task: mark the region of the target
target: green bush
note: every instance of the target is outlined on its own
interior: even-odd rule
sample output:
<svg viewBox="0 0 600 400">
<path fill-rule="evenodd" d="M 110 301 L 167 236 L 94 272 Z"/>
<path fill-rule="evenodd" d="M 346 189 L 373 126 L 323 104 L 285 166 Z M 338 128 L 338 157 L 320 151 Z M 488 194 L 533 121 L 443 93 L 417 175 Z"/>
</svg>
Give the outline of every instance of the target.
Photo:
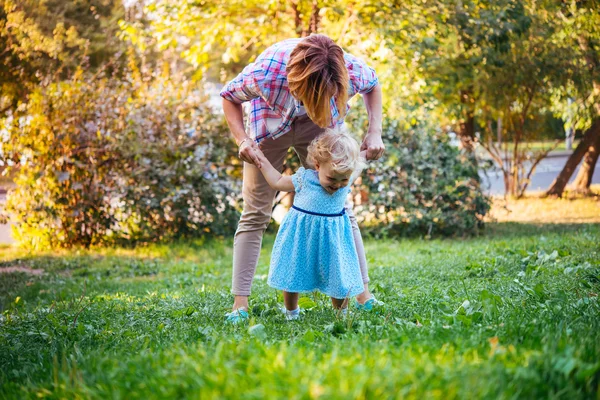
<svg viewBox="0 0 600 400">
<path fill-rule="evenodd" d="M 422 235 L 429 237 L 436 235 L 459 235 L 476 233 L 483 225 L 483 218 L 489 209 L 489 199 L 482 193 L 476 163 L 472 156 L 450 144 L 447 134 L 419 128 L 406 132 L 400 130 L 398 120 L 385 120 L 383 136 L 387 154 L 381 162 L 372 163 L 370 168 L 363 174 L 361 191 L 367 194 L 368 200 L 355 207 L 355 212 L 367 231 L 377 234 L 392 235 Z"/>
<path fill-rule="evenodd" d="M 123 241 L 147 241 L 204 233 L 223 234 L 231 231 L 237 221 L 235 181 L 230 178 L 232 153 L 236 150 L 229 139 L 222 116 L 216 116 L 206 104 L 206 100 L 189 81 L 154 77 L 142 77 L 134 67 L 120 77 L 76 75 L 72 79 L 39 87 L 15 113 L 2 121 L 2 146 L 0 155 L 9 166 L 7 172 L 15 169 L 17 188 L 9 193 L 6 210 L 16 219 L 15 234 L 17 240 L 29 247 L 56 247 L 86 246 Z"/>
<path fill-rule="evenodd" d="M 124 242 L 132 243 L 211 234 L 231 234 L 237 222 L 239 198 L 239 165 L 224 119 L 206 106 L 206 100 L 188 80 L 141 75 L 132 63 L 129 69 L 112 76 L 77 74 L 71 79 L 39 87 L 11 116 L 0 121 L 0 161 L 8 165 L 6 172 L 16 175 L 17 188 L 8 194 L 7 209 L 15 218 L 15 239 L 30 248 L 87 246 Z M 376 234 L 393 235 L 451 235 L 477 232 L 489 207 L 488 201 L 480 189 L 477 168 L 473 160 L 449 143 L 445 135 L 420 129 L 402 133 L 397 121 L 387 119 L 385 126 L 386 157 L 363 174 L 362 183 L 358 187 L 366 200 L 354 209 L 366 230 Z M 356 120 L 350 126 L 361 126 Z"/>
</svg>

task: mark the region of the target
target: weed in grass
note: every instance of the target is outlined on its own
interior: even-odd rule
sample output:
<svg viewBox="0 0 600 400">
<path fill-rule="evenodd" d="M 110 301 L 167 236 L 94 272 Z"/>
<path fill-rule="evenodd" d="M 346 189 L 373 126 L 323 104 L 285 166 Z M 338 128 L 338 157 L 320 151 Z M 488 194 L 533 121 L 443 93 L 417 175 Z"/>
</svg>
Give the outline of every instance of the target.
<svg viewBox="0 0 600 400">
<path fill-rule="evenodd" d="M 19 265 L 45 270 L 39 277 L 18 271 L 0 274 L 0 398 L 64 397 L 103 398 L 241 397 L 344 398 L 592 398 L 597 396 L 600 377 L 600 329 L 598 294 L 600 290 L 600 224 L 532 225 L 512 224 L 491 224 L 486 235 L 475 238 L 450 240 L 366 240 L 373 291 L 386 303 L 375 312 L 360 312 L 351 307 L 349 316 L 338 315 L 327 297 L 316 293 L 301 296 L 302 319 L 288 322 L 279 310 L 282 302 L 278 292 L 269 288 L 261 277 L 266 274 L 272 237 L 266 236 L 251 299 L 251 319 L 238 327 L 225 323 L 224 316 L 231 304 L 230 285 L 231 241 L 214 240 L 156 245 L 138 249 L 103 249 L 51 255 L 19 254 L 2 255 L 2 266 Z"/>
</svg>

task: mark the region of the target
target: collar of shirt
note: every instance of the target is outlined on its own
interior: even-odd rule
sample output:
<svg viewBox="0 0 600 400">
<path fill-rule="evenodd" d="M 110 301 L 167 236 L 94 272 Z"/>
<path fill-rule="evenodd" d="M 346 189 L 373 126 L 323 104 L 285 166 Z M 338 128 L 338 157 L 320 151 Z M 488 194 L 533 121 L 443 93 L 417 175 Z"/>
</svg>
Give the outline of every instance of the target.
<svg viewBox="0 0 600 400">
<path fill-rule="evenodd" d="M 302 102 L 294 98 L 293 99 L 294 103 L 295 101 L 296 109 L 296 114 L 297 116 L 306 114 L 306 112 L 305 107 L 304 107 Z"/>
</svg>

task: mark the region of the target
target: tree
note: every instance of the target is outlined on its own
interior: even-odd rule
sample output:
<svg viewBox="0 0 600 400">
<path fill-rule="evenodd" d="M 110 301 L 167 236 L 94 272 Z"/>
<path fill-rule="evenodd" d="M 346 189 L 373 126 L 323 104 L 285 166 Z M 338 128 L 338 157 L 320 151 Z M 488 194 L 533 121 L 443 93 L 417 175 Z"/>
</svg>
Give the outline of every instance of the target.
<svg viewBox="0 0 600 400">
<path fill-rule="evenodd" d="M 124 50 L 124 46 L 117 36 L 119 31 L 118 22 L 124 15 L 123 0 L 45 0 L 45 5 L 48 11 L 47 15 L 39 14 L 35 19 L 45 23 L 52 23 L 57 20 L 65 24 L 67 28 L 74 27 L 79 37 L 85 41 L 85 55 L 88 59 L 87 64 L 93 69 L 103 66 L 116 54 Z M 81 62 L 75 57 L 74 63 Z M 48 18 L 49 14 L 53 18 Z"/>
<path fill-rule="evenodd" d="M 168 62 L 173 68 L 177 68 L 176 63 L 181 59 L 188 64 L 182 66 L 192 73 L 198 80 L 208 73 L 214 77 L 227 74 L 226 69 L 240 69 L 242 64 L 246 63 L 252 54 L 285 37 L 292 37 L 307 31 L 310 27 L 305 25 L 302 17 L 307 5 L 305 1 L 274 1 L 268 2 L 235 0 L 231 1 L 211 0 L 204 2 L 185 0 L 171 1 L 159 0 L 148 4 L 144 7 L 143 18 L 121 23 L 124 37 L 134 43 L 143 52 L 155 50 L 161 53 L 158 63 Z M 319 18 L 311 18 L 310 31 L 318 31 Z"/>
<path fill-rule="evenodd" d="M 573 184 L 575 190 L 582 193 L 586 193 L 589 192 L 595 168 L 600 151 L 600 134 L 596 134 L 594 143 L 589 147 L 587 152 L 584 157 L 580 170 Z"/>
<path fill-rule="evenodd" d="M 595 120 L 591 127 L 585 133 L 582 139 L 574 151 L 569 157 L 564 167 L 552 183 L 550 187 L 544 195 L 551 196 L 561 197 L 567 184 L 580 162 L 592 148 L 592 153 L 589 157 L 585 167 L 587 168 L 579 180 L 578 188 L 581 189 L 580 186 L 584 180 L 586 184 L 586 190 L 589 186 L 587 182 L 591 182 L 591 176 L 595 167 L 595 163 L 593 153 L 596 152 L 597 147 L 594 147 L 600 137 L 600 118 Z"/>
<path fill-rule="evenodd" d="M 267 46 L 279 40 L 318 31 L 329 35 L 353 53 L 368 58 L 378 71 L 384 89 L 387 114 L 404 121 L 402 128 L 407 129 L 431 121 L 430 125 L 458 132 L 465 148 L 470 149 L 480 143 L 504 173 L 506 192 L 517 197 L 522 196 L 536 167 L 553 147 L 537 152 L 530 151 L 525 143 L 544 135 L 548 119 L 565 108 L 561 103 L 566 97 L 587 92 L 590 81 L 583 50 L 576 44 L 577 32 L 589 28 L 572 28 L 574 18 L 579 22 L 586 15 L 573 14 L 572 6 L 556 0 L 534 1 L 501 0 L 497 1 L 472 0 L 460 2 L 436 0 L 376 3 L 361 1 L 296 0 L 292 1 L 224 1 L 159 0 L 145 5 L 144 19 L 123 24 L 124 34 L 141 49 L 154 48 L 162 52 L 162 62 L 177 68 L 187 68 L 198 79 L 208 76 L 225 80 L 235 73 Z M 504 142 L 494 142 L 499 136 Z"/>
<path fill-rule="evenodd" d="M 600 47 L 600 9 L 591 2 L 576 2 L 561 16 L 565 23 L 571 30 L 567 31 L 572 39 L 572 45 L 580 50 L 581 56 L 585 61 L 588 73 L 587 78 L 591 84 L 590 90 L 574 90 L 581 103 L 580 112 L 583 116 L 583 123 L 587 123 L 589 127 L 585 132 L 581 141 L 575 150 L 568 159 L 560 173 L 546 192 L 546 196 L 554 196 L 561 197 L 571 177 L 581 160 L 586 159 L 575 181 L 575 188 L 580 191 L 588 191 L 598 157 L 598 143 L 600 139 L 600 59 L 597 52 Z"/>
<path fill-rule="evenodd" d="M 37 2 L 29 1 L 1 0 L 0 5 L 0 45 L 2 61 L 0 68 L 0 86 L 1 92 L 0 105 L 2 113 L 14 106 L 17 100 L 24 98 L 33 85 L 39 82 L 39 73 L 43 74 L 50 68 L 56 68 L 59 63 L 70 49 L 84 45 L 79 39 L 74 29 L 68 29 L 61 23 L 56 23 L 52 30 L 48 31 L 41 28 L 36 20 L 29 15 L 35 10 Z M 45 8 L 43 3 L 39 4 L 40 12 L 44 12 Z"/>
<path fill-rule="evenodd" d="M 348 50 L 359 57 L 369 54 L 378 48 L 380 41 L 372 37 L 373 27 L 362 24 L 364 16 L 371 7 L 369 2 L 348 0 L 275 0 L 271 1 L 251 0 L 208 0 L 201 2 L 190 0 L 156 0 L 144 6 L 141 18 L 121 22 L 122 36 L 130 41 L 142 52 L 160 52 L 153 61 L 160 65 L 168 65 L 191 74 L 198 80 L 205 78 L 224 81 L 237 73 L 267 47 L 283 39 L 306 36 L 317 32 L 327 34 Z"/>
<path fill-rule="evenodd" d="M 406 76 L 408 85 L 414 88 L 407 98 L 430 109 L 427 117 L 459 133 L 464 147 L 471 150 L 477 142 L 487 151 L 504 174 L 506 193 L 518 197 L 522 196 L 537 165 L 552 148 L 536 153 L 529 151 L 523 144 L 539 137 L 554 105 L 566 96 L 567 88 L 581 92 L 585 91 L 582 76 L 587 74 L 585 61 L 577 47 L 572 45 L 570 36 L 563 38 L 566 23 L 559 18 L 563 4 L 556 1 L 539 2 L 529 1 L 432 1 L 395 3 L 380 13 L 375 14 L 375 22 L 383 35 L 391 38 L 391 48 L 401 61 L 392 66 L 398 76 Z M 498 136 L 504 139 L 504 143 L 494 143 Z"/>
<path fill-rule="evenodd" d="M 111 18 L 118 18 L 122 10 L 121 2 L 116 0 L 87 0 L 75 2 L 62 0 L 0 0 L 0 114 L 16 106 L 17 102 L 24 100 L 28 93 L 45 78 L 55 74 L 65 76 L 83 62 L 86 55 L 90 57 L 91 67 L 100 66 L 115 50 L 116 42 L 114 35 L 117 28 L 115 24 L 111 27 Z"/>
</svg>

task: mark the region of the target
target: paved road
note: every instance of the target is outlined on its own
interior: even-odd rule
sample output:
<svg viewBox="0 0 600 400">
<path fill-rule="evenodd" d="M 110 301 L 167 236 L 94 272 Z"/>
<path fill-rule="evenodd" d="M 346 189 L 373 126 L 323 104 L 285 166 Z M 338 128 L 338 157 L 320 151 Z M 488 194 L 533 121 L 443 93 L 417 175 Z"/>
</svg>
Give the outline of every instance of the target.
<svg viewBox="0 0 600 400">
<path fill-rule="evenodd" d="M 527 191 L 542 191 L 547 189 L 564 166 L 567 160 L 568 156 L 559 156 L 545 159 L 541 161 L 532 177 L 532 180 Z M 504 194 L 504 183 L 501 171 L 494 172 L 489 170 L 486 178 L 484 170 L 479 172 L 482 177 L 484 187 L 487 193 L 495 195 L 500 195 Z M 596 166 L 592 181 L 593 184 L 600 184 L 600 161 Z M 579 167 L 572 176 L 570 183 L 574 180 L 579 169 Z"/>
</svg>

